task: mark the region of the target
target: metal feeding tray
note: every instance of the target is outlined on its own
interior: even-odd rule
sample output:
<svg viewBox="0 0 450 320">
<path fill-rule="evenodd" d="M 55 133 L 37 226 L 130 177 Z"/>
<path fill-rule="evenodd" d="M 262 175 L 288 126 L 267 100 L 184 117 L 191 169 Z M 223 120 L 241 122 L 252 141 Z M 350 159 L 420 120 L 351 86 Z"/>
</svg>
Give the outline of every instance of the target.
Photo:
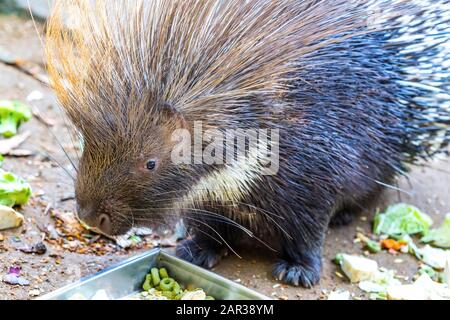
<svg viewBox="0 0 450 320">
<path fill-rule="evenodd" d="M 169 274 L 181 284 L 187 285 L 191 284 L 196 287 L 204 289 L 207 294 L 219 300 L 266 300 L 270 298 L 224 278 L 216 274 L 184 261 L 168 254 L 158 248 L 156 248 L 144 254 L 130 258 L 115 266 L 106 269 L 95 275 L 84 278 L 77 282 L 64 287 L 39 298 L 39 300 L 67 300 L 76 294 L 80 294 L 89 299 L 99 290 L 105 290 L 109 299 L 122 299 L 142 291 L 141 287 L 146 275 L 152 267 L 164 267 L 168 270 Z"/>
</svg>

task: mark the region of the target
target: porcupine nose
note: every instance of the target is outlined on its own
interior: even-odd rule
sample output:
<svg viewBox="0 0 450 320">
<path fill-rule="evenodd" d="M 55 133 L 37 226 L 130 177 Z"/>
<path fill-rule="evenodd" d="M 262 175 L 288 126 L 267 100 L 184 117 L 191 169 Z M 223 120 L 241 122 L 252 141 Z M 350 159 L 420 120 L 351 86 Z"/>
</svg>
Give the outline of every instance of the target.
<svg viewBox="0 0 450 320">
<path fill-rule="evenodd" d="M 97 212 L 97 208 L 91 207 L 82 207 L 78 206 L 78 213 L 79 217 L 87 226 L 98 229 L 102 232 L 107 234 L 111 234 L 112 230 L 112 224 L 111 219 L 109 215 L 104 213 L 98 214 Z"/>
<path fill-rule="evenodd" d="M 112 228 L 112 224 L 109 215 L 105 214 L 100 214 L 98 218 L 97 219 L 97 227 L 103 232 L 107 234 L 111 234 Z"/>
</svg>

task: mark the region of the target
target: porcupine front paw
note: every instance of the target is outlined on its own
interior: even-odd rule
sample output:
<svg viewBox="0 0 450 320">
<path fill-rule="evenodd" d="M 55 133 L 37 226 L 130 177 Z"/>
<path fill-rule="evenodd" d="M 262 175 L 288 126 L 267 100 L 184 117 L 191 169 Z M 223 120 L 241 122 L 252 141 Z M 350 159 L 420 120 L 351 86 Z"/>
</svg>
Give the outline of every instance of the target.
<svg viewBox="0 0 450 320">
<path fill-rule="evenodd" d="M 279 259 L 275 264 L 273 270 L 273 274 L 275 278 L 285 283 L 297 286 L 302 286 L 306 288 L 310 288 L 319 282 L 320 278 L 321 268 L 322 265 L 320 255 L 318 257 L 315 255 L 304 255 L 303 259 L 296 261 L 291 260 Z"/>
<path fill-rule="evenodd" d="M 198 240 L 194 238 L 195 239 L 188 239 L 181 242 L 176 248 L 176 256 L 182 259 L 192 263 L 199 266 L 209 269 L 213 267 L 226 255 L 227 251 L 224 247 L 217 246 L 207 241 Z"/>
</svg>

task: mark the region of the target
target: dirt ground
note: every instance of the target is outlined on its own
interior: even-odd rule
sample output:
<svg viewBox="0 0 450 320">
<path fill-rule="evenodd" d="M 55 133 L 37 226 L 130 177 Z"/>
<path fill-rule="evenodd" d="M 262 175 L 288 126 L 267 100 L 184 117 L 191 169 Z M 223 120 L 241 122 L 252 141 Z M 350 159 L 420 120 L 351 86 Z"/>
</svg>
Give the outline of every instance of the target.
<svg viewBox="0 0 450 320">
<path fill-rule="evenodd" d="M 60 167 L 56 165 L 52 158 L 64 165 L 66 169 L 73 172 L 67 159 L 48 129 L 36 116 L 21 127 L 20 132 L 31 131 L 31 137 L 19 148 L 32 151 L 32 155 L 25 157 L 6 157 L 4 167 L 26 179 L 32 185 L 33 197 L 29 204 L 20 209 L 26 219 L 23 226 L 16 229 L 0 232 L 5 239 L 0 242 L 0 276 L 6 273 L 10 266 L 21 265 L 22 275 L 30 281 L 30 286 L 12 286 L 0 281 L 0 299 L 31 299 L 30 291 L 37 288 L 40 294 L 44 294 L 70 283 L 81 277 L 92 274 L 129 256 L 142 252 L 142 250 L 129 250 L 101 256 L 90 254 L 82 254 L 74 253 L 46 243 L 48 251 L 45 255 L 26 254 L 16 249 L 21 245 L 34 243 L 42 238 L 42 227 L 55 222 L 45 210 L 48 204 L 60 210 L 74 211 L 73 188 L 71 180 Z M 319 299 L 324 297 L 326 292 L 337 288 L 350 290 L 357 297 L 365 297 L 359 289 L 336 275 L 337 269 L 330 260 L 339 252 L 362 254 L 361 245 L 353 241 L 358 230 L 369 235 L 374 209 L 370 209 L 349 226 L 330 230 L 326 241 L 323 260 L 324 265 L 321 282 L 311 290 L 277 285 L 270 273 L 273 260 L 267 253 L 255 252 L 251 254 L 243 253 L 242 259 L 235 257 L 228 257 L 213 271 L 274 298 L 287 299 Z M 436 225 L 440 224 L 445 214 L 450 211 L 450 158 L 436 160 L 428 164 L 426 168 L 414 168 L 408 181 L 401 179 L 398 186 L 406 192 L 390 190 L 385 193 L 383 202 L 378 205 L 382 208 L 386 205 L 402 201 L 414 204 L 432 216 Z M 52 129 L 72 157 L 76 153 L 66 128 L 66 123 L 57 106 L 51 90 L 36 80 L 13 67 L 0 63 L 0 99 L 16 99 L 24 101 L 32 91 L 37 90 L 44 94 L 44 99 L 29 103 L 45 119 L 54 122 Z M 0 49 L 5 49 L 14 56 L 42 67 L 42 47 L 36 31 L 31 21 L 11 16 L 0 16 Z M 418 268 L 417 260 L 407 255 L 395 256 L 386 252 L 370 256 L 379 262 L 380 266 L 397 270 L 399 275 L 411 278 Z M 38 23 L 37 29 L 41 32 L 42 26 Z"/>
</svg>

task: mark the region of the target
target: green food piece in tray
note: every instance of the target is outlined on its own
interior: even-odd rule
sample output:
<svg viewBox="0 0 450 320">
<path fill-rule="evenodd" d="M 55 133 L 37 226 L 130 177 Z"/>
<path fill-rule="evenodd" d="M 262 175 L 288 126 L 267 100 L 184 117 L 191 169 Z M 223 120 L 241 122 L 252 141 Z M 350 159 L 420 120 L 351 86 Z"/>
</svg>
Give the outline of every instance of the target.
<svg viewBox="0 0 450 320">
<path fill-rule="evenodd" d="M 31 187 L 26 181 L 19 177 L 9 172 L 0 169 L 0 204 L 7 206 L 12 207 L 16 205 L 23 205 L 27 203 L 31 195 Z"/>
<path fill-rule="evenodd" d="M 17 101 L 4 100 L 0 100 L 0 134 L 7 138 L 8 138 L 17 134 L 18 127 L 23 123 L 31 119 L 32 115 L 31 109 L 27 105 Z"/>
<path fill-rule="evenodd" d="M 4 159 L 3 155 L 0 155 L 0 167 L 3 165 Z"/>
<path fill-rule="evenodd" d="M 147 274 L 143 285 L 143 290 L 146 291 L 150 290 L 152 287 L 152 278 L 151 274 Z"/>
<path fill-rule="evenodd" d="M 172 291 L 174 287 L 175 283 L 175 280 L 171 278 L 165 278 L 161 280 L 159 285 L 162 291 Z"/>
<path fill-rule="evenodd" d="M 162 295 L 166 297 L 170 300 L 174 300 L 176 296 L 176 294 L 172 291 L 162 291 Z"/>
<path fill-rule="evenodd" d="M 152 268 L 151 271 L 151 275 L 153 283 L 153 284 L 155 287 L 159 285 L 160 283 L 159 271 L 158 268 Z"/>
<path fill-rule="evenodd" d="M 186 300 L 187 296 L 192 296 L 191 298 L 195 300 L 202 300 L 202 296 L 206 300 L 214 300 L 214 298 L 210 296 L 206 296 L 202 289 L 188 290 L 183 290 L 179 283 L 172 278 L 170 278 L 168 273 L 165 268 L 157 269 L 159 268 L 152 268 L 149 274 L 147 274 L 144 282 L 142 287 L 144 291 L 141 295 L 146 299 L 151 300 L 160 300 L 161 297 L 164 297 L 170 300 L 178 300 L 182 299 Z M 200 299 L 198 298 L 200 293 Z"/>
<path fill-rule="evenodd" d="M 389 206 L 385 213 L 377 213 L 374 220 L 374 225 L 373 232 L 376 234 L 385 234 L 391 236 L 396 236 L 414 234 L 418 234 L 426 235 L 432 223 L 432 219 L 427 215 L 423 213 L 417 208 L 411 205 L 401 203 L 395 205 Z"/>
<path fill-rule="evenodd" d="M 159 273 L 161 279 L 168 278 L 169 278 L 168 272 L 167 272 L 166 268 L 160 268 Z"/>
<path fill-rule="evenodd" d="M 181 300 L 182 296 L 183 298 L 183 293 L 179 293 L 181 294 L 177 294 L 173 299 L 174 300 Z"/>
<path fill-rule="evenodd" d="M 450 248 L 450 214 L 447 214 L 443 223 L 441 226 L 435 229 L 430 230 L 427 235 L 424 236 L 421 240 L 421 241 L 426 243 L 430 243 L 434 246 L 444 248 Z"/>
<path fill-rule="evenodd" d="M 175 282 L 173 286 L 173 290 L 172 291 L 176 294 L 178 295 L 179 294 L 183 291 L 182 290 L 179 284 L 177 283 L 179 282 Z M 164 279 L 166 279 L 165 277 Z"/>
</svg>

